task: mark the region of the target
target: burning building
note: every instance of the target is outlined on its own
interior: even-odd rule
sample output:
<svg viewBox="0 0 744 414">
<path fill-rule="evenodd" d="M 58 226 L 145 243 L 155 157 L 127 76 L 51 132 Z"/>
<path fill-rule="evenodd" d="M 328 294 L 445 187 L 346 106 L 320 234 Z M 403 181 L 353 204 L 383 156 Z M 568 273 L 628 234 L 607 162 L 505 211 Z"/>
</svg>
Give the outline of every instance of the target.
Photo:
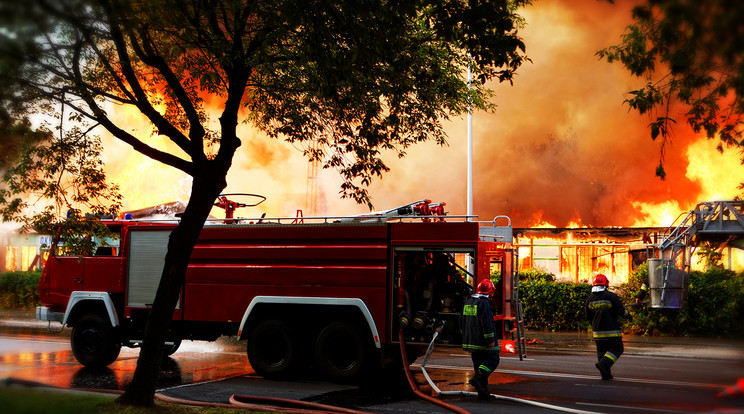
<svg viewBox="0 0 744 414">
<path fill-rule="evenodd" d="M 630 228 L 618 227 L 601 227 L 599 228 L 515 228 L 514 233 L 514 243 L 518 250 L 519 264 L 520 269 L 540 269 L 555 275 L 558 279 L 573 282 L 589 282 L 596 273 L 603 273 L 615 284 L 627 282 L 630 274 L 636 267 L 645 262 L 650 255 L 649 246 L 666 229 L 649 227 Z"/>
<path fill-rule="evenodd" d="M 629 276 L 636 268 L 655 256 L 655 248 L 669 231 L 668 227 L 583 227 L 581 228 L 514 228 L 514 245 L 518 250 L 519 270 L 538 269 L 555 275 L 558 280 L 573 282 L 589 282 L 596 273 L 604 273 L 614 286 L 628 282 Z M 744 251 L 735 245 L 727 244 L 720 248 L 722 256 L 722 265 L 727 269 L 739 272 L 744 271 Z M 704 270 L 704 259 L 695 254 L 693 249 L 691 260 L 691 270 Z"/>
</svg>

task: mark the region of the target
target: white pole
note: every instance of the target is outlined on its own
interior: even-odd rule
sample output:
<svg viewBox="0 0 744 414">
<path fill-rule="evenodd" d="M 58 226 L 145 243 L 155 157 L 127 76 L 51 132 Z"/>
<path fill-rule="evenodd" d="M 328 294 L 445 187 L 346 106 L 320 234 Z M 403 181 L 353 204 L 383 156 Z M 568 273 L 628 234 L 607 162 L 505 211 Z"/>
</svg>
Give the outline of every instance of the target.
<svg viewBox="0 0 744 414">
<path fill-rule="evenodd" d="M 473 148 L 472 125 L 472 103 L 469 97 L 468 107 L 467 136 L 467 206 L 467 216 L 473 216 Z M 471 66 L 471 59 L 469 54 L 468 57 L 467 75 L 468 89 L 469 93 L 471 89 L 472 78 L 470 64 Z M 472 274 L 474 269 L 473 257 L 471 257 L 467 264 L 467 271 Z M 468 218 L 469 222 L 472 219 Z"/>
<path fill-rule="evenodd" d="M 472 103 L 468 102 L 467 141 L 468 148 L 467 151 L 467 215 L 472 217 L 473 213 L 473 148 L 472 125 Z M 467 77 L 468 87 L 468 91 L 470 91 L 471 87 L 472 78 L 470 66 L 470 57 L 468 57 Z"/>
</svg>

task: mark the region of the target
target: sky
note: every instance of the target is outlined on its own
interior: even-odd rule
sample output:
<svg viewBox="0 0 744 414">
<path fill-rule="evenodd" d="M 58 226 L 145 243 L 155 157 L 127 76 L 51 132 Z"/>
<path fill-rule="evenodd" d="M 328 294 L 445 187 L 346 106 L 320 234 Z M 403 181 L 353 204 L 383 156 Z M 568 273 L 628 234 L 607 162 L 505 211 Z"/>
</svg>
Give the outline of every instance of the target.
<svg viewBox="0 0 744 414">
<path fill-rule="evenodd" d="M 650 140 L 648 115 L 638 115 L 622 103 L 628 92 L 646 83 L 644 79 L 632 77 L 619 63 L 610 64 L 597 58 L 596 51 L 616 43 L 629 23 L 633 1 L 579 1 L 539 0 L 522 11 L 528 25 L 520 31 L 532 62 L 522 65 L 512 85 L 493 83 L 495 111 L 491 113 L 475 112 L 472 117 L 473 127 L 474 168 L 473 204 L 478 220 L 489 221 L 500 215 L 508 215 L 515 227 L 549 226 L 669 226 L 680 213 L 690 210 L 700 201 L 731 199 L 740 193 L 738 186 L 742 168 L 738 151 L 728 150 L 722 155 L 715 150 L 716 142 L 695 134 L 680 121 L 663 157 L 668 178 L 664 182 L 654 175 L 660 156 L 660 143 Z M 402 160 L 389 153 L 384 157 L 391 171 L 369 188 L 375 209 L 384 210 L 424 199 L 447 203 L 447 211 L 453 215 L 466 214 L 467 120 L 465 116 L 445 122 L 449 145 L 443 148 L 429 142 L 410 148 Z M 269 198 L 261 206 L 236 212 L 238 216 L 292 216 L 305 207 L 309 169 L 300 149 L 282 141 L 270 139 L 247 125 L 238 130 L 243 143 L 236 156 L 225 193 L 259 193 Z M 182 173 L 150 161 L 119 143 L 107 143 L 104 160 L 110 176 L 122 186 L 125 209 L 134 209 L 175 200 L 187 201 L 190 182 Z M 338 197 L 340 181 L 335 170 L 318 170 L 315 176 L 319 187 L 317 215 L 335 216 L 366 213 L 366 207 Z"/>
</svg>

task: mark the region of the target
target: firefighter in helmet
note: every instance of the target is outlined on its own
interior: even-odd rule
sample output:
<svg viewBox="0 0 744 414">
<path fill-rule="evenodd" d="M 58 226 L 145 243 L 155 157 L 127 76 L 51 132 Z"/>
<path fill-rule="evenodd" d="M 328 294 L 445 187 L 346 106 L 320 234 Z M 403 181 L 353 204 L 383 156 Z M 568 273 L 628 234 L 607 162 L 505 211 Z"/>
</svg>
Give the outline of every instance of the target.
<svg viewBox="0 0 744 414">
<path fill-rule="evenodd" d="M 630 321 L 631 317 L 616 294 L 608 290 L 609 282 L 606 276 L 598 273 L 593 280 L 592 292 L 586 302 L 585 311 L 586 317 L 591 323 L 594 341 L 596 345 L 598 361 L 595 366 L 600 372 L 602 380 L 612 380 L 611 368 L 624 351 L 619 317 Z"/>
<path fill-rule="evenodd" d="M 488 377 L 498 366 L 500 361 L 496 328 L 492 311 L 490 298 L 494 293 L 495 288 L 490 280 L 484 279 L 477 286 L 476 293 L 470 296 L 465 302 L 462 314 L 459 322 L 462 335 L 462 346 L 464 350 L 470 352 L 475 372 L 474 377 L 468 382 L 477 389 L 479 399 L 486 400 L 496 399 L 488 391 Z"/>
</svg>

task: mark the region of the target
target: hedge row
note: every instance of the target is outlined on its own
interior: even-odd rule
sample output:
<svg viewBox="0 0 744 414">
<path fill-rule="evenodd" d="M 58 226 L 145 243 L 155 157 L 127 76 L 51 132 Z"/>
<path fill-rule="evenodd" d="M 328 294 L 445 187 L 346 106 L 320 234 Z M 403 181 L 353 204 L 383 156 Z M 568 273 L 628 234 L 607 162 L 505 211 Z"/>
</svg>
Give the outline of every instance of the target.
<svg viewBox="0 0 744 414">
<path fill-rule="evenodd" d="M 527 328 L 533 329 L 554 331 L 565 330 L 587 330 L 589 326 L 584 317 L 584 306 L 592 287 L 587 284 L 581 284 L 554 282 L 542 280 L 527 279 L 520 282 L 519 290 L 523 306 L 525 324 Z"/>
<path fill-rule="evenodd" d="M 737 273 L 714 266 L 705 272 L 690 272 L 690 280 L 686 305 L 681 310 L 665 309 L 652 309 L 647 306 L 629 308 L 634 316 L 633 321 L 627 324 L 626 329 L 629 333 L 648 335 L 682 335 L 686 334 L 698 336 L 727 337 L 744 337 L 744 273 Z M 629 282 L 619 293 L 625 303 L 633 303 L 633 295 L 647 278 L 647 267 L 644 265 L 631 275 Z"/>
<path fill-rule="evenodd" d="M 41 271 L 29 272 L 17 271 L 0 273 L 0 308 L 27 309 L 32 309 L 39 304 L 38 287 Z"/>
<path fill-rule="evenodd" d="M 713 268 L 705 272 L 691 272 L 686 306 L 679 310 L 671 309 L 653 309 L 647 304 L 635 305 L 635 296 L 647 278 L 647 265 L 642 265 L 632 274 L 628 283 L 614 289 L 633 316 L 632 321 L 624 323 L 625 333 L 644 335 L 688 335 L 718 337 L 744 337 L 744 273 L 739 274 L 719 268 Z M 520 293 L 524 311 L 525 327 L 532 329 L 555 331 L 562 330 L 590 330 L 589 322 L 584 319 L 584 307 L 591 290 L 590 284 L 579 284 L 553 281 L 553 275 L 532 271 L 520 275 Z"/>
</svg>

